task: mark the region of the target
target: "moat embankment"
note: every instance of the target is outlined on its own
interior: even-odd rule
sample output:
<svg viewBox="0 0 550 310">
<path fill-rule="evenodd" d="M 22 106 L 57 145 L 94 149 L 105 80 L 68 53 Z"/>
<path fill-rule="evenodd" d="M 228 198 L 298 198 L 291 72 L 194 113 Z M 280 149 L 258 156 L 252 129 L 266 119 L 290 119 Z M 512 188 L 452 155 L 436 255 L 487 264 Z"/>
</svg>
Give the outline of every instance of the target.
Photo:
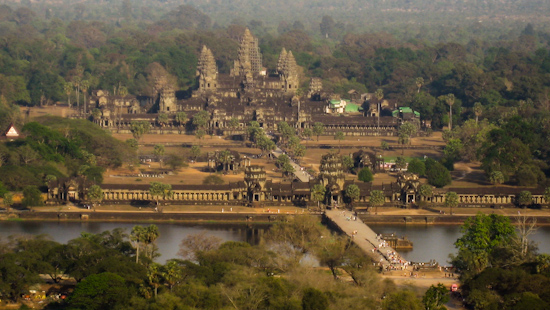
<svg viewBox="0 0 550 310">
<path fill-rule="evenodd" d="M 141 212 L 123 211 L 111 212 L 107 211 L 95 212 L 86 212 L 42 211 L 32 212 L 27 211 L 23 212 L 16 212 L 9 214 L 0 214 L 0 220 L 30 220 L 53 221 L 92 221 L 143 222 L 176 222 L 199 223 L 209 222 L 232 223 L 271 223 L 276 221 L 287 215 L 299 215 L 304 213 L 293 214 L 280 213 L 212 212 L 167 212 L 163 213 L 153 212 Z M 461 225 L 470 215 L 383 215 L 359 214 L 358 216 L 367 224 L 434 225 Z M 550 216 L 536 216 L 538 226 L 550 226 Z M 314 213 L 312 214 L 320 217 L 322 213 Z M 511 216 L 513 222 L 514 216 Z"/>
</svg>

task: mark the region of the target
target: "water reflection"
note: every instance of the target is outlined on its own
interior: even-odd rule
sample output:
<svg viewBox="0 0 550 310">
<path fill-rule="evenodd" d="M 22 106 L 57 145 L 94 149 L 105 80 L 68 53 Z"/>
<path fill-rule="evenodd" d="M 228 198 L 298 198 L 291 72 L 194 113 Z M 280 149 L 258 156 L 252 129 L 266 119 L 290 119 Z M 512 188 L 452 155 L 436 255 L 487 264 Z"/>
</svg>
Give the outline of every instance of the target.
<svg viewBox="0 0 550 310">
<path fill-rule="evenodd" d="M 397 251 L 406 259 L 410 261 L 421 262 L 426 262 L 433 258 L 442 265 L 449 265 L 449 254 L 456 254 L 454 243 L 462 234 L 458 225 L 429 225 L 425 226 L 419 225 L 410 226 L 400 225 L 374 224 L 368 224 L 376 233 L 394 233 L 400 236 L 407 236 L 413 243 L 413 249 L 407 251 L 401 250 Z M 533 235 L 528 238 L 538 244 L 540 253 L 550 253 L 550 244 L 548 240 L 550 236 L 550 227 L 549 226 L 539 227 Z"/>
<path fill-rule="evenodd" d="M 197 225 L 193 224 L 171 223 L 156 223 L 159 228 L 160 236 L 157 242 L 158 249 L 162 256 L 156 260 L 163 264 L 167 259 L 178 258 L 179 245 L 184 238 L 189 235 L 204 232 L 204 231 L 211 235 L 218 237 L 224 241 L 244 241 L 254 245 L 259 243 L 261 237 L 268 226 L 264 225 L 214 224 L 205 224 Z M 60 243 L 65 243 L 80 236 L 82 232 L 97 234 L 109 230 L 120 228 L 124 229 L 128 235 L 131 231 L 133 226 L 138 225 L 150 225 L 150 223 L 85 222 L 0 222 L 0 236 L 6 237 L 12 235 L 32 235 L 47 234 L 54 240 Z"/>
<path fill-rule="evenodd" d="M 450 253 L 456 253 L 454 243 L 461 235 L 460 226 L 446 226 L 442 225 L 426 226 L 413 226 L 378 224 L 369 225 L 376 233 L 394 233 L 400 236 L 407 236 L 414 244 L 413 249 L 408 251 L 399 251 L 406 260 L 424 262 L 434 259 L 443 265 L 448 264 L 448 257 Z M 172 223 L 157 223 L 160 233 L 157 243 L 161 257 L 156 260 L 161 263 L 172 258 L 178 258 L 179 245 L 186 236 L 204 231 L 211 235 L 219 237 L 224 241 L 244 241 L 254 245 L 258 244 L 269 225 L 225 224 L 194 224 Z M 97 234 L 107 230 L 112 230 L 116 228 L 123 228 L 128 235 L 134 225 L 150 225 L 150 223 L 86 222 L 0 222 L 0 236 L 6 237 L 12 235 L 28 234 L 32 235 L 47 234 L 54 240 L 61 243 L 65 243 L 80 236 L 81 232 L 85 232 Z M 538 244 L 540 253 L 550 253 L 550 227 L 539 227 L 537 231 L 529 238 Z"/>
</svg>

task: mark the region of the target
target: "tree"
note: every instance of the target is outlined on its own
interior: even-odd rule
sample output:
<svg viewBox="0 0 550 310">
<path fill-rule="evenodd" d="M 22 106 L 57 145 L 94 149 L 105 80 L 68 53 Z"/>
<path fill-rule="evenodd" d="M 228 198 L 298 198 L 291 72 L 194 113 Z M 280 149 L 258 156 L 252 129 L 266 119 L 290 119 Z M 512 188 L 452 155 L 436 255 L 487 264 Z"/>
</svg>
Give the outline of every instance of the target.
<svg viewBox="0 0 550 310">
<path fill-rule="evenodd" d="M 69 109 L 71 107 L 70 94 L 71 93 L 73 88 L 73 84 L 70 82 L 66 82 L 63 87 L 65 94 L 67 95 L 68 105 Z"/>
<path fill-rule="evenodd" d="M 162 133 L 162 129 L 168 124 L 169 120 L 169 118 L 167 114 L 163 113 L 159 113 L 156 120 L 160 127 Z"/>
<path fill-rule="evenodd" d="M 101 110 L 97 108 L 94 108 L 92 111 L 92 116 L 93 120 L 97 123 L 101 118 L 102 114 Z"/>
<path fill-rule="evenodd" d="M 549 204 L 550 202 L 550 187 L 547 187 L 545 190 L 544 195 L 544 199 L 547 204 Z"/>
<path fill-rule="evenodd" d="M 150 123 L 146 121 L 133 121 L 130 126 L 130 130 L 134 138 L 135 139 L 139 142 L 141 138 L 144 134 L 148 133 L 151 127 Z"/>
<path fill-rule="evenodd" d="M 401 144 L 402 146 L 402 156 L 404 153 L 404 146 L 409 143 L 410 138 L 407 134 L 403 133 L 400 133 L 398 137 L 398 144 Z"/>
<path fill-rule="evenodd" d="M 346 172 L 350 172 L 351 170 L 354 166 L 354 161 L 352 157 L 350 156 L 342 156 L 342 165 L 345 173 Z"/>
<path fill-rule="evenodd" d="M 103 198 L 103 192 L 100 186 L 98 185 L 93 185 L 88 189 L 87 196 L 88 200 L 90 200 L 94 205 L 97 203 L 101 203 L 101 202 Z"/>
<path fill-rule="evenodd" d="M 417 176 L 421 176 L 425 175 L 426 171 L 426 167 L 424 161 L 421 160 L 417 158 L 413 158 L 409 163 L 407 168 L 408 172 L 410 172 L 419 175 Z"/>
<path fill-rule="evenodd" d="M 282 154 L 277 158 L 276 163 L 279 168 L 281 168 L 286 164 L 290 163 L 290 159 L 286 154 Z"/>
<path fill-rule="evenodd" d="M 77 110 L 80 115 L 80 104 L 79 106 L 80 99 L 79 101 L 80 95 L 80 85 L 82 80 L 81 77 L 77 76 L 75 77 L 74 78 L 72 84 L 74 88 L 77 102 Z"/>
<path fill-rule="evenodd" d="M 382 151 L 383 150 L 389 150 L 389 145 L 386 141 L 382 141 L 381 144 Z"/>
<path fill-rule="evenodd" d="M 153 286 L 154 290 L 154 298 L 157 299 L 158 295 L 158 289 L 162 284 L 162 269 L 161 271 L 162 266 L 160 264 L 153 262 L 154 263 L 150 264 L 148 269 L 147 276 L 148 281 L 151 286 Z"/>
<path fill-rule="evenodd" d="M 139 146 L 138 143 L 139 142 L 135 139 L 128 139 L 125 141 L 128 146 L 134 150 L 137 150 Z"/>
<path fill-rule="evenodd" d="M 522 207 L 530 206 L 532 203 L 532 195 L 530 191 L 521 191 L 517 198 L 518 204 Z"/>
<path fill-rule="evenodd" d="M 182 167 L 186 167 L 187 165 L 184 161 L 184 157 L 180 155 L 176 154 L 171 154 L 167 155 L 166 163 L 170 168 L 171 170 L 175 171 L 181 168 Z"/>
<path fill-rule="evenodd" d="M 311 199 L 316 202 L 317 202 L 318 207 L 320 206 L 320 202 L 324 200 L 325 198 L 326 192 L 326 188 L 321 184 L 316 184 L 312 187 L 311 192 Z"/>
<path fill-rule="evenodd" d="M 289 162 L 283 164 L 281 169 L 282 169 L 283 176 L 288 176 L 292 175 L 295 171 L 295 169 Z"/>
<path fill-rule="evenodd" d="M 0 198 L 4 197 L 5 194 L 9 192 L 6 186 L 0 181 Z"/>
<path fill-rule="evenodd" d="M 377 127 L 378 135 L 380 132 L 380 119 L 381 109 L 382 99 L 384 98 L 384 94 L 382 89 L 377 89 L 374 94 L 377 99 Z"/>
<path fill-rule="evenodd" d="M 89 276 L 76 286 L 68 301 L 70 308 L 76 309 L 89 310 L 114 309 L 128 304 L 131 295 L 127 284 L 121 276 L 113 273 L 106 272 L 104 273 L 94 274 Z"/>
<path fill-rule="evenodd" d="M 204 130 L 208 124 L 208 123 L 210 116 L 208 112 L 203 110 L 193 116 L 192 122 L 196 129 L 202 129 Z"/>
<path fill-rule="evenodd" d="M 351 184 L 347 186 L 345 190 L 345 194 L 348 198 L 350 201 L 350 205 L 353 206 L 353 203 L 354 201 L 359 199 L 360 197 L 360 190 L 358 186 L 354 184 Z"/>
<path fill-rule="evenodd" d="M 337 131 L 339 132 L 336 132 L 334 136 L 334 140 L 338 140 L 339 146 L 339 152 L 341 149 L 341 144 L 340 144 L 342 140 L 344 140 L 345 136 L 344 138 L 344 133 L 341 131 Z"/>
<path fill-rule="evenodd" d="M 137 225 L 133 227 L 131 232 L 130 239 L 133 242 L 136 249 L 136 263 L 139 263 L 140 251 L 143 248 L 145 256 L 151 259 L 153 259 L 155 255 L 155 246 L 154 244 L 160 235 L 159 229 L 156 225 L 152 224 L 148 226 Z"/>
<path fill-rule="evenodd" d="M 492 171 L 490 174 L 489 179 L 492 184 L 500 184 L 504 183 L 504 175 L 499 171 Z"/>
<path fill-rule="evenodd" d="M 450 184 L 452 180 L 450 172 L 440 163 L 432 160 L 434 162 L 430 165 L 426 164 L 426 172 L 428 183 L 436 187 L 440 188 Z"/>
<path fill-rule="evenodd" d="M 281 137 L 281 142 L 284 143 L 291 137 L 295 135 L 295 131 L 294 130 L 287 122 L 283 121 L 277 124 L 277 130 Z"/>
<path fill-rule="evenodd" d="M 44 204 L 44 202 L 42 198 L 42 194 L 39 189 L 35 186 L 26 186 L 23 190 L 23 198 L 22 202 L 23 206 L 28 207 L 36 206 L 40 206 Z"/>
<path fill-rule="evenodd" d="M 300 144 L 295 147 L 293 152 L 295 157 L 295 158 L 299 159 L 296 161 L 300 162 L 300 159 L 304 157 L 306 153 L 306 148 L 304 145 Z"/>
<path fill-rule="evenodd" d="M 239 120 L 236 118 L 231 118 L 228 123 L 228 127 L 232 129 L 230 130 L 234 130 L 238 128 L 239 126 Z"/>
<path fill-rule="evenodd" d="M 480 102 L 476 102 L 473 107 L 473 111 L 476 118 L 475 119 L 476 125 L 478 124 L 479 116 L 481 116 L 483 112 L 483 107 L 481 103 Z"/>
<path fill-rule="evenodd" d="M 207 252 L 218 249 L 222 243 L 222 239 L 218 237 L 206 234 L 206 232 L 202 232 L 200 233 L 190 234 L 183 239 L 179 247 L 180 249 L 178 255 L 186 259 L 194 261 L 198 259 L 201 254 Z"/>
<path fill-rule="evenodd" d="M 199 129 L 195 131 L 195 137 L 200 141 L 206 134 L 205 130 L 201 129 Z"/>
<path fill-rule="evenodd" d="M 382 310 L 400 310 L 404 309 L 411 310 L 422 310 L 422 304 L 420 300 L 416 297 L 415 293 L 409 290 L 399 290 L 398 292 L 392 293 L 384 300 Z"/>
<path fill-rule="evenodd" d="M 431 197 L 432 197 L 433 191 L 431 186 L 427 184 L 423 184 L 421 185 L 420 186 L 418 192 L 420 196 L 424 197 L 424 199 Z"/>
<path fill-rule="evenodd" d="M 214 174 L 215 175 L 211 175 L 207 176 L 204 178 L 202 183 L 205 185 L 217 185 L 224 184 L 225 182 L 221 176 Z"/>
<path fill-rule="evenodd" d="M 196 161 L 201 152 L 201 150 L 200 146 L 196 145 L 193 145 L 190 150 L 191 157 Z"/>
<path fill-rule="evenodd" d="M 452 216 L 453 212 L 453 208 L 458 206 L 459 202 L 459 198 L 456 192 L 447 192 L 445 196 L 445 199 L 444 206 L 450 208 L 450 213 Z"/>
<path fill-rule="evenodd" d="M 172 187 L 170 184 L 166 184 L 159 182 L 151 182 L 150 184 L 149 193 L 153 199 L 155 199 L 157 206 L 159 203 L 159 198 L 165 199 L 171 197 L 173 193 L 172 192 Z"/>
<path fill-rule="evenodd" d="M 218 160 L 223 166 L 223 170 L 227 171 L 231 162 L 233 158 L 231 152 L 228 150 L 224 150 L 218 153 Z"/>
<path fill-rule="evenodd" d="M 444 306 L 450 299 L 449 294 L 449 290 L 442 283 L 438 283 L 437 286 L 433 285 L 428 289 L 422 299 L 422 303 L 426 310 L 443 310 L 448 309 Z"/>
<path fill-rule="evenodd" d="M 358 174 L 358 180 L 365 182 L 372 182 L 373 180 L 373 175 L 371 171 L 368 167 L 365 167 L 361 169 Z"/>
<path fill-rule="evenodd" d="M 417 88 L 417 93 L 420 93 L 421 88 L 424 84 L 424 79 L 421 77 L 417 77 L 415 81 Z"/>
<path fill-rule="evenodd" d="M 406 158 L 398 156 L 396 160 L 396 168 L 402 170 L 406 168 L 407 168 L 407 163 Z"/>
<path fill-rule="evenodd" d="M 175 119 L 175 120 L 179 127 L 180 128 L 179 133 L 181 133 L 181 127 L 185 127 L 184 126 L 187 122 L 188 121 L 186 112 L 180 111 L 178 112 L 176 112 Z"/>
<path fill-rule="evenodd" d="M 302 298 L 302 310 L 324 310 L 328 309 L 329 303 L 328 297 L 322 292 L 317 289 L 313 288 L 308 288 L 304 290 Z"/>
<path fill-rule="evenodd" d="M 307 145 L 307 141 L 310 140 L 313 135 L 313 130 L 309 128 L 305 128 L 302 132 L 302 135 L 306 141 L 306 145 Z"/>
<path fill-rule="evenodd" d="M 408 136 L 409 138 L 415 136 L 417 132 L 417 126 L 414 124 L 410 122 L 405 122 L 399 127 L 398 134 L 399 135 L 403 134 Z M 410 144 L 410 138 L 408 143 Z"/>
<path fill-rule="evenodd" d="M 165 153 L 165 149 L 164 145 L 160 144 L 156 144 L 154 147 L 153 152 L 155 156 L 159 162 L 160 164 L 160 166 L 162 169 L 163 157 Z"/>
<path fill-rule="evenodd" d="M 9 211 L 14 202 L 13 201 L 13 194 L 9 193 L 5 193 L 3 199 L 3 204 L 5 207 L 7 211 Z"/>
<path fill-rule="evenodd" d="M 332 17 L 327 15 L 326 15 L 322 17 L 322 20 L 320 24 L 320 29 L 322 36 L 328 39 L 330 34 L 331 37 L 333 33 L 333 29 L 335 25 L 335 23 Z"/>
<path fill-rule="evenodd" d="M 449 129 L 451 132 L 452 128 L 452 106 L 453 106 L 455 102 L 455 98 L 454 94 L 449 94 L 445 96 L 445 101 L 449 106 Z"/>
<path fill-rule="evenodd" d="M 317 141 L 319 141 L 319 136 L 323 134 L 325 130 L 324 125 L 323 123 L 319 122 L 315 122 L 313 126 L 313 135 L 314 133 L 317 137 Z"/>
<path fill-rule="evenodd" d="M 370 192 L 370 194 L 369 203 L 371 207 L 375 206 L 375 214 L 377 214 L 378 205 L 379 206 L 383 206 L 385 203 L 385 196 L 383 191 L 378 190 L 374 190 Z"/>
<path fill-rule="evenodd" d="M 493 250 L 500 246 L 508 243 L 515 236 L 516 232 L 514 227 L 511 223 L 509 218 L 501 215 L 494 214 L 486 215 L 479 213 L 474 217 L 469 217 L 461 227 L 462 236 L 455 242 L 455 246 L 458 250 L 457 256 L 452 257 L 452 264 L 462 273 L 464 278 L 468 278 L 473 275 L 477 274 L 483 270 L 488 266 Z"/>
<path fill-rule="evenodd" d="M 88 80 L 82 80 L 80 83 L 80 87 L 82 92 L 84 96 L 83 106 L 84 112 L 84 114 L 87 114 L 87 92 L 89 88 L 90 84 L 90 81 Z"/>
</svg>

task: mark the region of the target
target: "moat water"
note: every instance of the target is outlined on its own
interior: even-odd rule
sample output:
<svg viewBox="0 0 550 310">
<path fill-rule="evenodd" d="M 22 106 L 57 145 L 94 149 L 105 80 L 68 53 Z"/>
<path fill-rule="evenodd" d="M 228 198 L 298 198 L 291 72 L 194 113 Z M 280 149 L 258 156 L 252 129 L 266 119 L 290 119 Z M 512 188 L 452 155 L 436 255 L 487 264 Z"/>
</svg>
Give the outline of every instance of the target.
<svg viewBox="0 0 550 310">
<path fill-rule="evenodd" d="M 413 249 L 407 251 L 401 250 L 397 251 L 408 261 L 425 262 L 434 259 L 442 265 L 448 265 L 448 255 L 455 252 L 454 243 L 461 235 L 459 225 L 410 226 L 381 224 L 383 225 L 369 225 L 376 233 L 393 233 L 399 236 L 407 236 L 414 244 Z M 244 224 L 240 225 L 209 224 L 205 225 L 172 223 L 155 223 L 159 228 L 160 236 L 157 243 L 161 257 L 156 260 L 162 263 L 171 258 L 178 258 L 179 245 L 187 235 L 204 232 L 218 237 L 225 241 L 245 241 L 251 244 L 258 244 L 263 233 L 267 230 L 269 226 L 263 225 L 248 226 Z M 42 222 L 28 221 L 20 222 L 2 221 L 0 225 L 0 237 L 5 241 L 8 236 L 25 234 L 36 235 L 44 234 L 49 235 L 51 239 L 61 243 L 65 243 L 80 236 L 81 232 L 85 232 L 97 234 L 107 230 L 112 230 L 116 228 L 123 228 L 129 235 L 134 225 L 149 225 L 150 223 L 85 222 Z M 550 226 L 539 227 L 530 239 L 538 244 L 540 253 L 550 253 Z"/>
</svg>

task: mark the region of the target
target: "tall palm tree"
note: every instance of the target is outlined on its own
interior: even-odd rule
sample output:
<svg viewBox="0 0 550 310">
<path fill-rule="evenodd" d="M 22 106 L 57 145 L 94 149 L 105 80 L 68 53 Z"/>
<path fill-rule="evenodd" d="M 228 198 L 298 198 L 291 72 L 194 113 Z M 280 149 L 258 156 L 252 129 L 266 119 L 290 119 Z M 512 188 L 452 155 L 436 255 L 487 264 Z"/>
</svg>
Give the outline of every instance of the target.
<svg viewBox="0 0 550 310">
<path fill-rule="evenodd" d="M 382 99 L 384 98 L 384 94 L 382 89 L 377 89 L 375 92 L 375 96 L 377 99 L 378 118 L 377 125 L 378 134 L 379 134 L 380 128 L 380 119 L 381 107 Z"/>
<path fill-rule="evenodd" d="M 416 83 L 417 89 L 417 93 L 419 93 L 421 88 L 424 84 L 424 79 L 422 77 L 418 77 L 418 79 L 417 77 L 415 81 Z"/>
<path fill-rule="evenodd" d="M 79 96 L 80 90 L 80 88 L 81 78 L 77 76 L 73 78 L 73 83 L 72 83 L 75 88 L 75 92 L 77 103 L 77 110 L 80 114 L 80 107 L 79 102 L 80 94 Z"/>
<path fill-rule="evenodd" d="M 84 100 L 83 104 L 84 114 L 88 113 L 87 112 L 87 104 L 86 100 L 87 100 L 86 96 L 88 88 L 89 88 L 90 84 L 89 80 L 82 80 L 80 83 L 80 87 L 82 92 L 84 96 Z"/>
<path fill-rule="evenodd" d="M 455 102 L 455 98 L 454 94 L 448 94 L 445 98 L 446 103 L 448 104 L 450 108 L 449 113 L 449 130 L 452 130 L 452 106 L 453 106 Z"/>
<path fill-rule="evenodd" d="M 69 109 L 71 107 L 70 96 L 71 93 L 73 88 L 73 84 L 70 82 L 66 82 L 68 83 L 65 83 L 63 87 L 64 87 L 64 91 L 67 96 L 68 102 Z"/>
<path fill-rule="evenodd" d="M 476 125 L 478 124 L 478 120 L 479 116 L 481 116 L 483 112 L 483 107 L 481 103 L 480 102 L 476 102 L 473 107 L 473 109 L 476 119 Z"/>
</svg>

